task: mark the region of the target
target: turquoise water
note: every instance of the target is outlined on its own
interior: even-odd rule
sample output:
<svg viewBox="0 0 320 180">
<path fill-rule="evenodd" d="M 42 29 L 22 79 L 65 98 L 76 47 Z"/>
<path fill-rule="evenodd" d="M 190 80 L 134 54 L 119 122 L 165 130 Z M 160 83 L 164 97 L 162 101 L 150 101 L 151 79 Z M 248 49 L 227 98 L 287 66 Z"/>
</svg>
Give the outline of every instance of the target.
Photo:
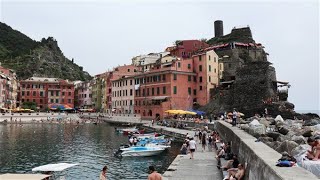
<svg viewBox="0 0 320 180">
<path fill-rule="evenodd" d="M 66 179 L 98 179 L 99 174 L 103 166 L 107 165 L 109 169 L 107 175 L 108 179 L 146 179 L 148 174 L 147 171 L 149 165 L 154 165 L 159 172 L 163 172 L 170 164 L 179 152 L 180 144 L 173 143 L 171 148 L 158 156 L 150 157 L 132 157 L 120 158 L 114 157 L 113 153 L 118 149 L 121 144 L 127 144 L 127 137 L 116 133 L 114 127 L 104 124 L 97 125 L 89 124 L 76 126 L 69 124 L 65 125 L 61 124 L 30 124 L 21 126 L 17 125 L 0 125 L 0 174 L 5 173 L 32 173 L 31 169 L 35 167 L 51 163 L 65 162 L 74 163 L 79 163 L 79 165 L 71 168 L 61 173 L 55 173 L 56 178 L 63 175 Z"/>
</svg>

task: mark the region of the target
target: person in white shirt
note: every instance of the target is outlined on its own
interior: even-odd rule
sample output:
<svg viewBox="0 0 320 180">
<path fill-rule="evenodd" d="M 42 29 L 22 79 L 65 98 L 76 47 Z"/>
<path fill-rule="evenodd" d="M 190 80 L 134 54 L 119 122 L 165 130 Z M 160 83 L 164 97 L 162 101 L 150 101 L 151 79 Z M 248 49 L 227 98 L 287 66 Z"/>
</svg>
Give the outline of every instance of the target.
<svg viewBox="0 0 320 180">
<path fill-rule="evenodd" d="M 190 159 L 194 159 L 194 153 L 197 147 L 196 148 L 196 143 L 194 139 L 192 137 L 190 141 L 189 140 L 189 145 L 190 155 L 191 155 Z"/>
</svg>

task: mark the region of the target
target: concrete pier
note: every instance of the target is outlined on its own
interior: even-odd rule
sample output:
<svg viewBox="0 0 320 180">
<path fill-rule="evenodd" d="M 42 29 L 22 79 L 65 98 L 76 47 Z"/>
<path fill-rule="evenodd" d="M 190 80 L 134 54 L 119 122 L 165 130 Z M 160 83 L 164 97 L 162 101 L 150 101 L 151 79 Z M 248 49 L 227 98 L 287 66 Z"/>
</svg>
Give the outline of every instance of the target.
<svg viewBox="0 0 320 180">
<path fill-rule="evenodd" d="M 198 141 L 197 145 L 197 149 L 194 155 L 194 159 L 190 159 L 190 155 L 178 155 L 163 175 L 165 180 L 177 180 L 181 179 L 186 180 L 221 180 L 222 176 L 221 172 L 217 167 L 217 161 L 215 157 L 216 155 L 215 150 L 208 150 L 208 145 L 203 153 L 201 145 Z M 150 121 L 144 121 L 146 126 L 153 128 L 157 131 L 167 132 L 171 132 L 171 135 L 175 134 L 175 136 L 180 137 L 184 137 L 185 139 L 187 133 L 194 137 L 194 131 L 174 128 L 159 126 L 158 125 L 150 126 Z"/>
</svg>

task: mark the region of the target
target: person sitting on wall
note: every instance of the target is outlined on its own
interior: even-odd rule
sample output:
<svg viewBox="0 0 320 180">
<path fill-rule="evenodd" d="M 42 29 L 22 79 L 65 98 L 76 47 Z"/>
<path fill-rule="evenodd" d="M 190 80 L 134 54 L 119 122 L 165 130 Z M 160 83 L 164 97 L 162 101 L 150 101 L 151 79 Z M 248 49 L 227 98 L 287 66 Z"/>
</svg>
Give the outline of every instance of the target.
<svg viewBox="0 0 320 180">
<path fill-rule="evenodd" d="M 239 159 L 238 161 L 237 155 L 233 155 L 233 158 L 230 160 L 228 160 L 226 165 L 221 167 L 223 170 L 227 170 L 231 168 L 237 168 L 239 164 Z M 220 169 L 219 166 L 218 168 Z"/>
<path fill-rule="evenodd" d="M 225 180 L 243 180 L 244 174 L 245 174 L 245 170 L 242 164 L 239 164 L 237 168 L 231 168 L 227 170 L 228 174 L 228 176 L 223 179 Z"/>
<path fill-rule="evenodd" d="M 309 137 L 307 141 L 310 146 L 311 146 L 311 150 L 309 150 L 308 149 L 307 156 L 308 159 L 316 161 L 319 160 L 320 154 L 320 140 L 318 139 L 312 138 L 314 137 Z"/>
</svg>

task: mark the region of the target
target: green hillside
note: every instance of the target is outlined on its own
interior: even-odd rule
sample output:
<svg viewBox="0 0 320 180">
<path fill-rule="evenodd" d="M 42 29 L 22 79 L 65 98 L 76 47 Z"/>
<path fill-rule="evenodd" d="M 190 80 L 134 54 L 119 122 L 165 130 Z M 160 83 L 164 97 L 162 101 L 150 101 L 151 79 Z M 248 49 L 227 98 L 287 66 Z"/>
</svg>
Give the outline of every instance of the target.
<svg viewBox="0 0 320 180">
<path fill-rule="evenodd" d="M 0 61 L 2 66 L 8 68 L 15 70 L 19 79 L 25 79 L 33 76 L 46 77 L 53 77 L 72 80 L 88 80 L 92 78 L 87 72 L 83 71 L 83 68 L 74 63 L 73 60 L 70 60 L 65 57 L 59 47 L 57 41 L 53 37 L 43 38 L 41 42 L 35 41 L 30 38 L 29 37 L 5 24 L 0 22 Z"/>
</svg>

